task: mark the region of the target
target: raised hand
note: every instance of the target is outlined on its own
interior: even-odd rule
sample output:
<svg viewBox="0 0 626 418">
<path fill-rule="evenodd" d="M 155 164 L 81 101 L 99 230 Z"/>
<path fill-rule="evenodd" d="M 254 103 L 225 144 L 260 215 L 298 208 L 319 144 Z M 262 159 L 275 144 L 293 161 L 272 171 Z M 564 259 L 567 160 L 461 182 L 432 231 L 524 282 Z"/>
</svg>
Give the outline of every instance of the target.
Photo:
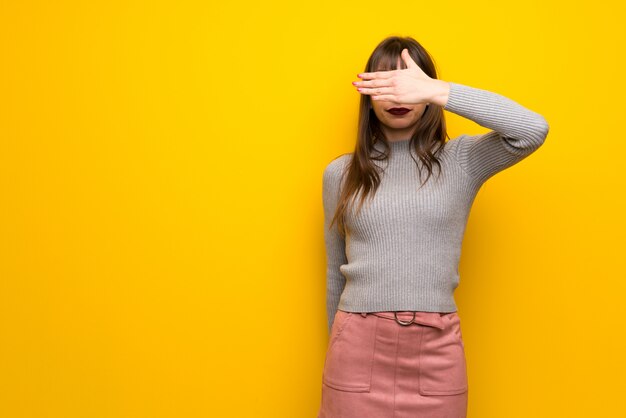
<svg viewBox="0 0 626 418">
<path fill-rule="evenodd" d="M 413 60 L 405 47 L 400 54 L 407 67 L 406 69 L 362 73 L 358 75 L 363 81 L 352 82 L 360 93 L 371 95 L 372 100 L 382 100 L 402 104 L 412 104 L 435 103 L 443 106 L 447 101 L 449 86 L 447 82 L 429 77 Z"/>
</svg>

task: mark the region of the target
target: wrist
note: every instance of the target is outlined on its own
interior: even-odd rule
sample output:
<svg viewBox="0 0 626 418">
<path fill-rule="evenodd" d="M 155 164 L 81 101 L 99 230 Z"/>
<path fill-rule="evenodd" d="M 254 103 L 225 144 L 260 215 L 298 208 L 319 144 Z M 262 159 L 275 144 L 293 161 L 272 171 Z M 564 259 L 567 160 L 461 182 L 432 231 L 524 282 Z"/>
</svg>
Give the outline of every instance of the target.
<svg viewBox="0 0 626 418">
<path fill-rule="evenodd" d="M 433 79 L 433 93 L 429 103 L 431 103 L 444 107 L 447 103 L 449 96 L 450 88 L 450 84 L 446 81 L 438 79 Z"/>
</svg>

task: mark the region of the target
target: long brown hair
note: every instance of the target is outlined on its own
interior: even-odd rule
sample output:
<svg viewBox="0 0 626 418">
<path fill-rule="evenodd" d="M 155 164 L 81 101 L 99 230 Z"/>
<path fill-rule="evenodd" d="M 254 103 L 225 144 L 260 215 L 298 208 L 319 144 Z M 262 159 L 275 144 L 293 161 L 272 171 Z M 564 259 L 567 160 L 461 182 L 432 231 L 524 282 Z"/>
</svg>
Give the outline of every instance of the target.
<svg viewBox="0 0 626 418">
<path fill-rule="evenodd" d="M 379 167 L 372 160 L 384 161 L 388 159 L 390 147 L 371 105 L 371 95 L 361 94 L 358 125 L 357 142 L 350 162 L 342 174 L 345 178 L 338 202 L 330 227 L 336 222 L 341 235 L 345 238 L 345 214 L 350 202 L 355 200 L 360 191 L 359 212 L 367 196 L 373 197 L 380 184 Z M 428 171 L 428 175 L 420 187 L 429 179 L 433 171 L 433 165 L 437 165 L 441 171 L 441 165 L 435 154 L 443 147 L 448 137 L 443 108 L 430 102 L 426 107 L 410 140 L 410 146 Z M 408 49 L 408 53 L 420 68 L 431 78 L 438 78 L 434 61 L 424 47 L 411 37 L 390 36 L 381 41 L 372 53 L 367 62 L 365 72 L 396 70 L 399 57 L 402 69 L 408 68 L 401 58 L 401 53 L 404 48 Z M 384 144 L 384 151 L 380 152 L 373 145 L 379 142 Z M 421 179 L 421 169 L 417 161 L 413 157 Z M 379 154 L 372 157 L 372 151 Z"/>
</svg>

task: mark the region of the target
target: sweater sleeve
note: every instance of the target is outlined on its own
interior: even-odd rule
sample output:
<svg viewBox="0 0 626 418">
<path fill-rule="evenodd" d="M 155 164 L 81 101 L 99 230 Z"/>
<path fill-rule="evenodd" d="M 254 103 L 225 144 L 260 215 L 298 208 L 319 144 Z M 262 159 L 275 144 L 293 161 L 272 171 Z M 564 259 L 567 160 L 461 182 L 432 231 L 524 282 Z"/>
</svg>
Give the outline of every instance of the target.
<svg viewBox="0 0 626 418">
<path fill-rule="evenodd" d="M 549 131 L 549 125 L 543 116 L 526 108 L 514 101 L 497 93 L 449 81 L 450 90 L 447 102 L 444 109 L 469 119 L 484 127 L 492 130 L 482 135 L 471 135 L 463 134 L 453 140 L 457 142 L 455 153 L 457 162 L 470 177 L 481 184 L 495 174 L 515 164 L 528 156 L 543 144 Z"/>
<path fill-rule="evenodd" d="M 330 332 L 341 295 L 345 286 L 346 280 L 340 270 L 340 266 L 347 263 L 347 259 L 345 249 L 345 239 L 340 235 L 336 222 L 330 230 L 329 226 L 334 215 L 339 196 L 342 165 L 343 158 L 339 157 L 330 162 L 323 172 L 323 190 L 322 195 L 323 201 L 324 223 L 324 237 L 327 263 L 326 274 L 326 303 L 327 309 L 328 331 Z"/>
</svg>

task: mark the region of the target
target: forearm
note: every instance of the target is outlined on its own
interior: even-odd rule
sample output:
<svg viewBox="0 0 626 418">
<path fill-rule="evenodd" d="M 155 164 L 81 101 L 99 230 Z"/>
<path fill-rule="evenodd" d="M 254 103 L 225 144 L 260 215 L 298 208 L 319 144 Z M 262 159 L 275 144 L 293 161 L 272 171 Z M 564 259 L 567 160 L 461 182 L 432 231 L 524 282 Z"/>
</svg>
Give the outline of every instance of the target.
<svg viewBox="0 0 626 418">
<path fill-rule="evenodd" d="M 493 130 L 481 135 L 462 135 L 452 141 L 451 145 L 461 167 L 473 178 L 479 182 L 483 182 L 494 174 L 515 164 L 533 152 L 542 145 L 549 131 L 549 125 L 543 116 L 502 95 L 493 92 L 456 83 L 449 82 L 448 98 L 444 109 L 469 119 L 482 126 Z"/>
<path fill-rule="evenodd" d="M 450 88 L 450 84 L 444 80 L 436 79 L 432 79 L 432 96 L 429 102 L 443 107 L 446 105 L 449 97 Z"/>
<path fill-rule="evenodd" d="M 517 147 L 533 149 L 537 148 L 545 137 L 549 128 L 547 122 L 543 116 L 500 94 L 486 90 L 452 82 L 443 82 L 449 85 L 444 109 L 469 119 L 484 127 L 494 130 L 506 137 L 514 139 Z M 441 92 L 445 89 L 440 86 Z M 443 93 L 439 96 L 443 98 Z"/>
</svg>

